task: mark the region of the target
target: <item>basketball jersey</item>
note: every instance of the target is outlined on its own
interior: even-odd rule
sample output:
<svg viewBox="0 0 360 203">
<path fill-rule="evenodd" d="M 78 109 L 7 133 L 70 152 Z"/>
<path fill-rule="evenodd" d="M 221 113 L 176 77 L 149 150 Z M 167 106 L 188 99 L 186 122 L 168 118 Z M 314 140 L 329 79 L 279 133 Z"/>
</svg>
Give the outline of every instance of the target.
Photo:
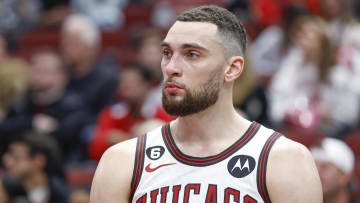
<svg viewBox="0 0 360 203">
<path fill-rule="evenodd" d="M 135 203 L 226 203 L 234 202 L 243 203 L 266 203 L 271 202 L 266 187 L 266 169 L 267 161 L 271 147 L 280 135 L 280 134 L 257 123 L 253 122 L 243 135 L 239 135 L 239 139 L 235 143 L 219 154 L 207 157 L 194 157 L 182 153 L 176 145 L 170 131 L 170 124 L 167 124 L 152 131 L 138 138 L 133 177 L 131 184 L 130 202 Z"/>
</svg>

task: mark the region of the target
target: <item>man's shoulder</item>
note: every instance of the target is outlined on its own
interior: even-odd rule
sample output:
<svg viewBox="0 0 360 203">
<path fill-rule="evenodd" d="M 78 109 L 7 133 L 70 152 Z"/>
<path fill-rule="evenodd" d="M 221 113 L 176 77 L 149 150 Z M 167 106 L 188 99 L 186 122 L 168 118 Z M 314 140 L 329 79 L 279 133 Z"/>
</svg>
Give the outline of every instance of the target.
<svg viewBox="0 0 360 203">
<path fill-rule="evenodd" d="M 284 136 L 284 135 L 280 137 L 279 138 L 279 139 L 275 142 L 273 147 L 272 148 L 271 153 L 276 154 L 280 154 L 278 155 L 288 157 L 299 156 L 306 156 L 310 155 L 309 150 L 303 145 Z"/>
<path fill-rule="evenodd" d="M 266 173 L 266 183 L 270 197 L 273 202 L 322 202 L 321 188 L 320 179 L 314 162 L 310 152 L 305 146 L 282 136 L 275 143 L 270 153 Z"/>
<path fill-rule="evenodd" d="M 119 143 L 108 148 L 105 152 L 102 159 L 106 159 L 108 158 L 113 159 L 113 158 L 117 159 L 119 158 L 120 159 L 124 157 L 122 156 L 126 156 L 135 157 L 136 148 L 137 148 L 139 140 L 138 137 L 137 137 Z M 161 132 L 162 126 L 160 126 L 153 129 L 151 130 L 144 135 L 141 136 L 146 136 L 146 139 L 153 139 L 159 136 L 161 136 Z"/>
<path fill-rule="evenodd" d="M 137 139 L 134 138 L 115 145 L 106 150 L 106 151 L 103 155 L 97 168 L 93 179 L 91 196 L 92 202 L 115 202 L 114 199 L 118 202 L 127 202 L 123 200 L 129 199 L 131 181 L 133 176 L 135 157 L 137 143 Z M 104 201 L 98 201 L 100 200 L 106 200 Z"/>
<path fill-rule="evenodd" d="M 136 149 L 137 145 L 137 138 L 133 138 L 119 143 L 112 146 L 106 150 L 103 156 L 105 160 L 108 157 L 112 159 L 114 158 L 118 158 L 120 159 L 125 156 L 134 156 L 135 154 Z"/>
</svg>

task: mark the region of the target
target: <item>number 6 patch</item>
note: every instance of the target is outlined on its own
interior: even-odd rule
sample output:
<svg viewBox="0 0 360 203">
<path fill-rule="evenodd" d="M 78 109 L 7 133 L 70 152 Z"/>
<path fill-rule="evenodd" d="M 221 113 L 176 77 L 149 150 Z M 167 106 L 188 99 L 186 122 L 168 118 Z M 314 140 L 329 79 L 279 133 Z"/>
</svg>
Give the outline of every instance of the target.
<svg viewBox="0 0 360 203">
<path fill-rule="evenodd" d="M 155 147 L 151 147 L 147 149 L 146 150 L 146 155 L 147 155 L 149 159 L 154 160 L 158 160 L 163 155 L 165 150 L 164 147 L 160 146 L 153 146 Z"/>
</svg>

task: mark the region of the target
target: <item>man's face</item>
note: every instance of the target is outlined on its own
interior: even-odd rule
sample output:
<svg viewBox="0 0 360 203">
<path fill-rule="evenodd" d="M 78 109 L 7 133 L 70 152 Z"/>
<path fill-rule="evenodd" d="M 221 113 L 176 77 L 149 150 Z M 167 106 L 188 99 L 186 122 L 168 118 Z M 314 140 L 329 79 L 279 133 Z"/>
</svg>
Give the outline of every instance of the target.
<svg viewBox="0 0 360 203">
<path fill-rule="evenodd" d="M 326 11 L 326 16 L 325 16 L 328 20 L 332 20 L 340 16 L 341 15 L 343 10 L 346 9 L 344 5 L 345 5 L 344 0 L 322 0 L 322 6 L 324 11 Z"/>
<path fill-rule="evenodd" d="M 331 196 L 331 194 L 334 194 L 343 187 L 347 185 L 344 182 L 345 174 L 334 165 L 331 163 L 327 161 L 321 160 L 315 160 L 316 165 L 318 169 L 323 189 L 324 196 Z"/>
<path fill-rule="evenodd" d="M 94 47 L 89 46 L 85 43 L 83 41 L 81 38 L 79 33 L 75 31 L 72 31 L 64 30 L 62 34 L 61 47 L 62 52 L 64 59 L 69 65 L 73 65 L 78 63 L 80 60 L 84 60 Z"/>
<path fill-rule="evenodd" d="M 10 144 L 8 150 L 3 156 L 3 163 L 7 171 L 12 175 L 20 178 L 24 178 L 32 174 L 33 169 L 34 171 L 33 163 L 33 159 L 30 155 L 30 152 L 28 147 L 23 143 L 17 142 L 13 142 L 15 143 Z"/>
<path fill-rule="evenodd" d="M 170 114 L 184 116 L 199 112 L 216 103 L 223 83 L 223 71 L 226 64 L 225 57 L 223 51 L 217 32 L 217 26 L 209 23 L 195 22 L 181 22 L 177 21 L 171 28 L 168 33 L 162 44 L 162 57 L 161 66 L 164 77 L 163 90 L 163 105 L 165 110 Z"/>
<path fill-rule="evenodd" d="M 160 52 L 159 45 L 160 44 L 162 39 L 156 37 L 152 37 L 144 40 L 141 45 L 140 49 L 138 53 L 138 60 L 142 62 L 143 64 L 147 64 L 150 69 L 151 67 L 151 70 L 160 81 L 159 82 L 161 81 L 161 71 L 159 67 L 160 62 L 162 56 Z"/>
<path fill-rule="evenodd" d="M 141 75 L 138 70 L 129 68 L 128 70 L 126 67 L 120 75 L 119 83 L 118 94 L 123 100 L 127 102 L 131 105 L 133 104 L 137 104 L 137 102 L 141 102 L 146 96 L 146 94 L 151 86 L 148 81 L 145 81 Z"/>
<path fill-rule="evenodd" d="M 321 30 L 316 23 L 308 21 L 306 21 L 300 26 L 298 30 L 296 30 L 293 39 L 295 43 L 298 47 L 304 51 L 305 55 L 314 55 L 312 54 L 321 52 Z"/>
<path fill-rule="evenodd" d="M 31 88 L 35 91 L 39 92 L 54 88 L 59 88 L 63 86 L 65 82 L 66 78 L 65 73 L 61 69 L 61 65 L 58 59 L 54 55 L 45 53 L 41 53 L 34 56 L 31 60 L 30 73 L 31 71 Z"/>
</svg>

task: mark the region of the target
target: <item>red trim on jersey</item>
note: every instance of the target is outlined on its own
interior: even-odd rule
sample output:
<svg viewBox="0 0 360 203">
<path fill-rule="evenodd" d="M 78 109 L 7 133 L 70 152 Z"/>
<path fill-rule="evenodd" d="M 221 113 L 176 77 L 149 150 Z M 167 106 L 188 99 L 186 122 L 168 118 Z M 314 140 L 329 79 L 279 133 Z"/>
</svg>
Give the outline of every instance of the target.
<svg viewBox="0 0 360 203">
<path fill-rule="evenodd" d="M 146 134 L 137 138 L 137 145 L 135 159 L 134 166 L 133 175 L 131 183 L 130 200 L 131 203 L 131 199 L 132 200 L 136 190 L 140 181 L 144 166 L 145 147 L 146 143 Z"/>
<path fill-rule="evenodd" d="M 206 157 L 195 157 L 184 154 L 180 151 L 173 139 L 171 133 L 170 128 L 170 124 L 165 125 L 162 129 L 163 139 L 167 148 L 174 158 L 183 163 L 188 165 L 201 166 L 206 166 L 214 164 L 220 161 L 225 159 L 234 153 L 242 147 L 248 142 L 250 141 L 252 137 L 256 134 L 260 127 L 259 123 L 253 122 L 243 136 L 232 145 L 221 153 L 217 155 Z"/>
<path fill-rule="evenodd" d="M 280 137 L 282 137 L 280 133 L 275 132 L 269 137 L 264 146 L 260 154 L 259 159 L 259 163 L 257 173 L 257 183 L 258 191 L 265 203 L 271 203 L 270 197 L 269 196 L 266 185 L 266 170 L 268 158 L 271 149 L 276 140 Z"/>
</svg>

